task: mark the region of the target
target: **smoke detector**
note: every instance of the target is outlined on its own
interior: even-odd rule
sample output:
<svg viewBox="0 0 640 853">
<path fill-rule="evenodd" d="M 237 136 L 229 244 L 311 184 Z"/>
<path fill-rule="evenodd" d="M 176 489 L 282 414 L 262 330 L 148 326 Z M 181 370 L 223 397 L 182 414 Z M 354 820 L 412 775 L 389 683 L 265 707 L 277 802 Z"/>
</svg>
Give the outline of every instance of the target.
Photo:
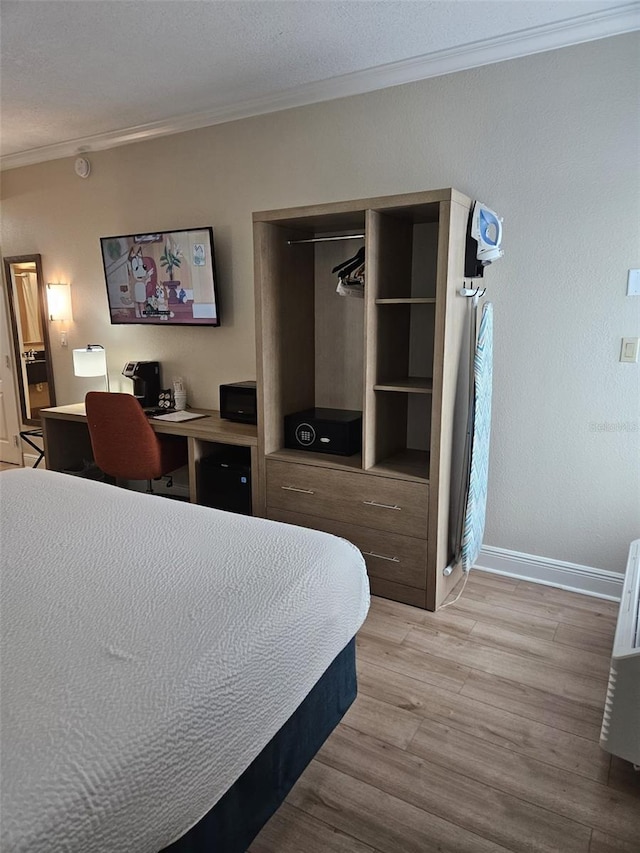
<svg viewBox="0 0 640 853">
<path fill-rule="evenodd" d="M 75 161 L 74 168 L 77 175 L 82 178 L 86 178 L 90 175 L 91 167 L 90 161 L 84 157 L 78 157 Z"/>
</svg>

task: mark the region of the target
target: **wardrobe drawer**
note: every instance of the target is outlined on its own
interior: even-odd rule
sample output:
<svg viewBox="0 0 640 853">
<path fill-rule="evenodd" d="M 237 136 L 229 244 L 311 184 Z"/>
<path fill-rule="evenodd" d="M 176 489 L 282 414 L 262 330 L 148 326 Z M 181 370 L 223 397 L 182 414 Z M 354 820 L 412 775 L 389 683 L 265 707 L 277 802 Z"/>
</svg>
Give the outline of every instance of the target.
<svg viewBox="0 0 640 853">
<path fill-rule="evenodd" d="M 391 581 L 424 590 L 426 585 L 427 544 L 426 540 L 390 533 L 296 512 L 268 509 L 268 517 L 273 520 L 320 530 L 345 539 L 356 545 L 364 556 L 369 576 Z"/>
<path fill-rule="evenodd" d="M 428 485 L 424 484 L 309 465 L 266 460 L 267 507 L 303 513 L 380 530 L 386 530 L 423 539 L 427 539 Z"/>
<path fill-rule="evenodd" d="M 426 608 L 426 590 L 408 586 L 384 579 L 374 577 L 370 577 L 370 590 L 372 595 L 381 597 L 424 609 Z"/>
</svg>

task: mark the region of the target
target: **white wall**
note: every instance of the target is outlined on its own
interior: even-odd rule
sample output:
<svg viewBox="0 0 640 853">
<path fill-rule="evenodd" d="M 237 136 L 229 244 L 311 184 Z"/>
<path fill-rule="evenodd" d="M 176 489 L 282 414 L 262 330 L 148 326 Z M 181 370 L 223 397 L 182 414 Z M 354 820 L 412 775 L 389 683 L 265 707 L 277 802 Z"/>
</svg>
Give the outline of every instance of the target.
<svg viewBox="0 0 640 853">
<path fill-rule="evenodd" d="M 2 248 L 6 255 L 41 252 L 46 280 L 70 280 L 76 321 L 69 329 L 69 350 L 59 348 L 53 328 L 54 364 L 59 404 L 80 400 L 91 383 L 72 377 L 70 348 L 98 341 L 107 347 L 113 381 L 127 359 L 160 358 L 166 380 L 184 375 L 193 405 L 217 407 L 219 383 L 255 377 L 251 211 L 451 186 L 492 206 L 505 217 L 505 259 L 487 271 L 486 283 L 496 311 L 493 437 L 486 544 L 611 570 L 623 571 L 629 541 L 640 535 L 638 366 L 618 363 L 621 336 L 638 334 L 640 301 L 625 296 L 626 268 L 640 266 L 639 210 L 637 33 L 364 95 L 282 112 L 93 154 L 90 179 L 76 178 L 71 159 L 10 171 L 3 176 Z M 105 235 L 208 225 L 214 228 L 221 293 L 222 327 L 215 329 L 116 327 L 109 326 L 98 238 Z"/>
</svg>

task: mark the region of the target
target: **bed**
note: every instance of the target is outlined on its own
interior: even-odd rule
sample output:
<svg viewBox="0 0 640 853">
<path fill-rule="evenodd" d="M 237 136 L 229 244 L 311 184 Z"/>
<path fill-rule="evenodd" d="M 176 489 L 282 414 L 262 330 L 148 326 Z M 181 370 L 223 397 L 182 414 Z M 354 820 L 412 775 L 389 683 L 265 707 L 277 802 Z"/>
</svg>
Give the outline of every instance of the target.
<svg viewBox="0 0 640 853">
<path fill-rule="evenodd" d="M 0 848 L 8 853 L 101 853 L 184 853 L 206 849 L 230 853 L 245 851 L 355 697 L 354 638 L 368 611 L 369 591 L 363 558 L 354 545 L 324 533 L 167 500 L 53 472 L 27 469 L 0 474 L 0 507 L 2 526 L 1 766 L 3 785 Z"/>
</svg>

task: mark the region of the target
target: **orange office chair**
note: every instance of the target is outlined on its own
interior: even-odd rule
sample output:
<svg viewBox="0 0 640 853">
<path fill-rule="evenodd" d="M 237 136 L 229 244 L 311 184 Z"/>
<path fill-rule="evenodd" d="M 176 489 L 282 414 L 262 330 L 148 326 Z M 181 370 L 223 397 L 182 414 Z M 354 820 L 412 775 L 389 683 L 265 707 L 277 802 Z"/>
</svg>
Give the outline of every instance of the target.
<svg viewBox="0 0 640 853">
<path fill-rule="evenodd" d="M 86 413 L 95 462 L 104 473 L 115 478 L 147 481 L 147 492 L 152 492 L 151 481 L 166 475 L 187 463 L 187 450 L 186 439 L 178 436 L 155 434 L 138 400 L 130 394 L 105 392 L 88 392 L 85 399 Z"/>
</svg>

